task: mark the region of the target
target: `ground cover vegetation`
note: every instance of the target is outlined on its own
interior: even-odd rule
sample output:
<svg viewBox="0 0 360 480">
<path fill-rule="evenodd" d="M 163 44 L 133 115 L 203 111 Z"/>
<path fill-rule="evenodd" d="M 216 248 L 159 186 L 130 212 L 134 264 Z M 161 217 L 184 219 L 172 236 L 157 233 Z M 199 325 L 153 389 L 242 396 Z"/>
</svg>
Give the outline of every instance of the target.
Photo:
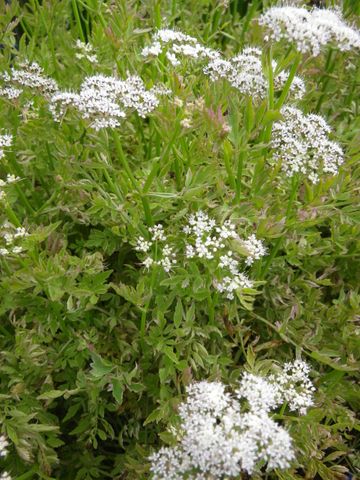
<svg viewBox="0 0 360 480">
<path fill-rule="evenodd" d="M 360 337 L 359 251 L 360 69 L 359 2 L 347 0 L 316 5 L 304 2 L 185 0 L 66 0 L 0 2 L 0 270 L 0 480 L 183 479 L 350 479 L 360 473 L 359 371 Z"/>
</svg>

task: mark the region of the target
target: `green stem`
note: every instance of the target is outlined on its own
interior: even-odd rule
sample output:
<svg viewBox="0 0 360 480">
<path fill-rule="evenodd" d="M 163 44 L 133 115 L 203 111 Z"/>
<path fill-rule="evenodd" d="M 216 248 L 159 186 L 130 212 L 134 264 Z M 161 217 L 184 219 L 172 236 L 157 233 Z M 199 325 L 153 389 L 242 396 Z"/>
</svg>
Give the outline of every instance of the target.
<svg viewBox="0 0 360 480">
<path fill-rule="evenodd" d="M 103 171 L 105 178 L 112 191 L 119 199 L 119 200 L 123 201 L 123 197 L 120 192 L 119 190 L 112 180 L 107 169 L 105 168 L 104 167 Z"/>
<path fill-rule="evenodd" d="M 272 52 L 271 46 L 268 51 L 267 58 L 268 84 L 268 112 L 274 109 L 275 98 L 274 79 L 274 75 L 272 61 L 273 61 Z M 254 194 L 258 193 L 260 186 L 259 178 L 264 167 L 265 161 L 264 159 L 267 153 L 267 149 L 266 146 L 263 150 L 264 158 L 260 157 L 255 166 L 251 189 Z M 267 143 L 270 141 L 271 137 L 272 125 L 273 121 L 269 121 L 262 131 L 260 135 L 260 141 Z"/>
<path fill-rule="evenodd" d="M 35 214 L 35 211 L 29 202 L 27 198 L 21 188 L 17 185 L 15 185 L 15 190 L 16 188 L 17 193 L 21 199 L 23 204 L 24 205 L 27 212 L 27 213 L 31 214 Z"/>
<path fill-rule="evenodd" d="M 162 165 L 166 164 L 170 154 L 172 148 L 178 136 L 180 129 L 180 125 L 177 123 L 176 127 L 174 128 L 174 132 L 172 137 L 171 137 L 170 141 L 164 150 L 160 158 L 154 162 L 151 170 L 145 182 L 143 189 L 143 194 L 147 193 L 151 186 L 153 181 L 157 175 L 159 170 Z"/>
<path fill-rule="evenodd" d="M 123 151 L 121 143 L 119 138 L 116 132 L 114 131 L 113 135 L 116 151 L 131 184 L 134 190 L 137 192 L 141 199 L 143 207 L 145 217 L 147 225 L 153 225 L 153 221 L 149 202 L 147 197 L 142 193 L 134 176 L 132 172 L 126 157 Z"/>
<path fill-rule="evenodd" d="M 209 291 L 207 299 L 208 301 L 208 305 L 209 323 L 210 325 L 214 325 L 215 323 L 215 313 L 213 301 L 212 297 L 210 292 Z"/>
<path fill-rule="evenodd" d="M 241 195 L 241 185 L 243 168 L 245 153 L 243 150 L 239 153 L 238 160 L 237 173 L 236 186 L 236 190 L 235 201 L 236 203 L 240 201 Z"/>
<path fill-rule="evenodd" d="M 5 207 L 5 212 L 7 216 L 7 217 L 10 221 L 15 227 L 21 227 L 21 223 L 18 218 L 14 211 L 8 203 Z"/>
<path fill-rule="evenodd" d="M 77 2 L 76 0 L 72 0 L 72 5 L 73 11 L 77 25 L 79 34 L 81 41 L 85 43 L 86 41 L 86 40 L 82 27 L 80 15 L 78 8 Z"/>
<path fill-rule="evenodd" d="M 268 64 L 268 107 L 271 111 L 274 107 L 274 75 L 272 61 L 273 61 L 272 52 L 272 48 L 271 45 L 268 51 L 268 56 L 267 60 Z"/>
<path fill-rule="evenodd" d="M 174 162 L 175 178 L 177 191 L 180 191 L 181 189 L 181 173 L 179 161 L 179 160 L 176 154 L 175 157 Z"/>
<path fill-rule="evenodd" d="M 235 191 L 236 189 L 236 181 L 232 171 L 230 160 L 230 159 L 226 153 L 224 155 L 224 161 L 225 167 L 228 177 L 229 184 L 231 188 Z"/>
<path fill-rule="evenodd" d="M 146 320 L 148 311 L 151 303 L 153 291 L 157 275 L 157 271 L 156 266 L 154 266 L 152 272 L 150 286 L 150 296 L 148 302 L 147 302 L 145 307 L 142 312 L 140 328 L 140 338 L 143 340 L 145 336 L 146 330 Z M 155 253 L 155 258 L 157 258 L 157 256 Z"/>
<path fill-rule="evenodd" d="M 285 409 L 286 411 L 287 403 L 286 401 L 285 401 L 282 406 L 279 413 L 281 416 L 284 415 Z"/>
<path fill-rule="evenodd" d="M 275 106 L 277 110 L 280 110 L 284 103 L 286 99 L 297 71 L 302 57 L 300 53 L 297 53 L 292 66 L 290 70 L 289 75 L 282 90 L 282 92 L 278 100 L 277 101 Z"/>
<path fill-rule="evenodd" d="M 322 92 L 319 98 L 316 106 L 315 109 L 316 112 L 320 112 L 319 111 L 323 102 L 326 97 L 326 92 L 328 84 L 329 84 L 330 78 L 329 74 L 331 74 L 334 69 L 335 65 L 336 58 L 336 51 L 335 51 L 331 48 L 329 48 L 325 66 L 325 74 L 328 74 L 327 75 L 323 81 L 323 85 Z M 333 55 L 334 52 L 334 59 L 332 63 L 331 62 Z"/>
<path fill-rule="evenodd" d="M 9 276 L 13 275 L 12 274 L 12 273 L 9 267 L 5 258 L 2 258 L 1 263 L 4 268 L 4 269 Z"/>
<path fill-rule="evenodd" d="M 267 258 L 263 269 L 261 273 L 261 279 L 264 277 L 270 266 L 272 261 L 277 254 L 281 246 L 284 236 L 285 235 L 281 235 L 281 236 L 277 238 L 275 245 L 270 254 Z M 292 176 L 292 183 L 291 190 L 287 206 L 285 218 L 285 229 L 292 207 L 292 206 L 296 197 L 298 184 L 298 180 L 297 176 Z"/>
</svg>

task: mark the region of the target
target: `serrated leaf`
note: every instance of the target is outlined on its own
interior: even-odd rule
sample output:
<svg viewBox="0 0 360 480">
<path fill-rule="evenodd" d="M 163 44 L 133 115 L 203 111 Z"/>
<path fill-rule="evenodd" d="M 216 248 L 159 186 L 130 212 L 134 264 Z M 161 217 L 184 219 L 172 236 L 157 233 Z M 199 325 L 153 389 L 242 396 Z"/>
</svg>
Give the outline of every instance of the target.
<svg viewBox="0 0 360 480">
<path fill-rule="evenodd" d="M 55 399 L 63 395 L 66 391 L 58 390 L 52 390 L 45 392 L 38 396 L 37 399 L 40 400 L 46 400 Z"/>
<path fill-rule="evenodd" d="M 176 327 L 179 327 L 181 325 L 183 318 L 184 312 L 182 304 L 181 299 L 179 298 L 176 305 L 174 315 L 174 323 Z"/>
<path fill-rule="evenodd" d="M 162 351 L 173 363 L 177 364 L 179 360 L 178 359 L 172 348 L 168 346 L 165 346 L 162 350 Z"/>
<path fill-rule="evenodd" d="M 123 400 L 124 387 L 120 380 L 115 378 L 115 379 L 112 380 L 112 394 L 118 404 L 122 404 Z"/>
</svg>

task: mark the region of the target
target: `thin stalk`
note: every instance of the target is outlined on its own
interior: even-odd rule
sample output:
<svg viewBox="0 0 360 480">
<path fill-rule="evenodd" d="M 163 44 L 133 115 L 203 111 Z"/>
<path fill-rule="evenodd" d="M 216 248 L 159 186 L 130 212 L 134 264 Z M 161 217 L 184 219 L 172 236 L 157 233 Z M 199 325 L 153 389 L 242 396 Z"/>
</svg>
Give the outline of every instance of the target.
<svg viewBox="0 0 360 480">
<path fill-rule="evenodd" d="M 170 141 L 163 152 L 160 158 L 154 162 L 154 163 L 143 188 L 143 192 L 144 194 L 148 192 L 154 179 L 157 175 L 158 171 L 163 163 L 166 162 L 170 154 L 172 148 L 178 136 L 180 129 L 179 124 L 177 124 L 174 130 L 173 136 L 171 137 Z"/>
<path fill-rule="evenodd" d="M 86 40 L 82 27 L 81 21 L 80 14 L 78 9 L 77 0 L 72 0 L 72 5 L 73 11 L 77 25 L 79 34 L 81 41 L 85 43 L 87 41 Z"/>
<path fill-rule="evenodd" d="M 319 98 L 316 106 L 314 110 L 318 113 L 324 100 L 326 96 L 326 92 L 328 84 L 329 84 L 330 78 L 329 74 L 331 74 L 334 69 L 335 65 L 336 57 L 336 51 L 335 51 L 331 48 L 329 48 L 325 66 L 325 74 L 328 74 L 327 75 L 323 81 L 323 85 L 322 92 Z M 332 57 L 334 56 L 333 62 L 331 64 Z"/>
<path fill-rule="evenodd" d="M 212 325 L 216 324 L 215 323 L 215 311 L 212 297 L 210 291 L 209 292 L 207 297 L 208 305 L 209 323 Z"/>
<path fill-rule="evenodd" d="M 181 173 L 179 160 L 177 156 L 178 155 L 175 155 L 174 164 L 175 178 L 177 191 L 180 191 L 181 189 Z"/>
<path fill-rule="evenodd" d="M 151 302 L 154 288 L 157 276 L 157 271 L 156 266 L 154 266 L 152 272 L 150 286 L 150 296 L 148 301 L 147 302 L 145 307 L 142 312 L 140 328 L 140 338 L 143 340 L 145 336 L 146 330 L 146 321 L 147 315 Z M 157 247 L 156 245 L 155 258 L 156 260 L 157 258 Z"/>
<path fill-rule="evenodd" d="M 287 402 L 285 401 L 282 406 L 279 413 L 280 416 L 283 416 L 285 412 L 287 406 Z"/>
<path fill-rule="evenodd" d="M 290 70 L 289 75 L 282 90 L 282 92 L 280 96 L 275 105 L 276 109 L 280 110 L 284 103 L 288 95 L 291 86 L 298 69 L 301 59 L 302 58 L 300 53 L 297 53 L 296 58 L 295 56 L 294 62 Z"/>
<path fill-rule="evenodd" d="M 122 201 L 124 200 L 119 190 L 114 183 L 111 178 L 107 169 L 105 168 L 104 167 L 103 171 L 105 178 L 113 193 Z"/>
<path fill-rule="evenodd" d="M 5 209 L 4 209 L 8 219 L 15 227 L 20 227 L 22 226 L 20 221 L 12 208 L 9 204 L 6 204 Z"/>
<path fill-rule="evenodd" d="M 228 180 L 231 188 L 235 191 L 236 189 L 236 182 L 235 177 L 233 174 L 229 157 L 225 154 L 224 157 L 224 162 L 226 171 L 228 176 Z"/>
<path fill-rule="evenodd" d="M 101 6 L 102 2 L 100 2 L 98 7 L 97 9 L 89 7 L 90 6 L 80 0 L 78 0 L 80 4 L 90 12 L 91 12 L 98 16 L 102 27 L 107 28 L 107 24 L 103 15 L 101 12 Z"/>
<path fill-rule="evenodd" d="M 34 214 L 35 212 L 35 211 L 29 202 L 22 189 L 17 185 L 15 185 L 15 189 L 21 200 L 28 214 Z"/>
<path fill-rule="evenodd" d="M 268 92 L 268 111 L 273 110 L 275 102 L 274 75 L 272 61 L 273 63 L 272 48 L 270 47 L 267 53 Z M 264 159 L 260 157 L 256 164 L 254 169 L 254 173 L 252 181 L 252 192 L 257 193 L 259 189 L 259 185 L 258 178 L 264 166 Z M 263 130 L 260 136 L 260 140 L 267 144 L 271 138 L 272 125 L 272 121 L 270 121 Z M 264 158 L 267 152 L 267 148 L 263 149 Z"/>
<path fill-rule="evenodd" d="M 137 182 L 132 172 L 128 162 L 124 153 L 122 147 L 120 140 L 115 131 L 113 137 L 114 139 L 115 147 L 119 158 L 123 166 L 134 189 L 138 191 L 138 187 Z"/>
<path fill-rule="evenodd" d="M 245 153 L 243 150 L 239 153 L 238 160 L 237 173 L 236 184 L 236 188 L 235 201 L 236 203 L 240 201 L 241 195 L 241 187 L 243 168 Z"/>
<path fill-rule="evenodd" d="M 12 273 L 9 267 L 5 258 L 3 257 L 1 260 L 1 264 L 3 267 L 6 273 L 10 276 L 12 276 Z M 3 331 L 3 327 L 1 327 L 2 332 Z"/>
<path fill-rule="evenodd" d="M 290 194 L 287 206 L 285 218 L 285 228 L 289 217 L 293 204 L 297 194 L 298 180 L 299 179 L 295 176 L 292 177 L 292 182 Z M 283 236 L 278 237 L 273 249 L 270 254 L 267 258 L 263 269 L 262 270 L 260 279 L 264 277 L 270 266 L 272 261 L 277 254 L 281 246 L 283 240 L 284 234 Z"/>
<path fill-rule="evenodd" d="M 155 3 L 154 8 L 154 15 L 155 25 L 158 30 L 161 26 L 162 21 L 161 8 L 161 0 L 157 0 Z"/>
<path fill-rule="evenodd" d="M 267 58 L 268 66 L 268 107 L 271 111 L 274 107 L 274 75 L 272 61 L 273 63 L 272 49 L 271 45 L 268 51 L 268 60 Z"/>
<path fill-rule="evenodd" d="M 145 218 L 148 225 L 153 225 L 153 221 L 149 202 L 147 197 L 142 193 L 134 176 L 124 153 L 122 147 L 120 140 L 115 130 L 113 135 L 116 151 L 131 184 L 135 191 L 137 192 L 141 199 L 143 207 Z"/>
</svg>

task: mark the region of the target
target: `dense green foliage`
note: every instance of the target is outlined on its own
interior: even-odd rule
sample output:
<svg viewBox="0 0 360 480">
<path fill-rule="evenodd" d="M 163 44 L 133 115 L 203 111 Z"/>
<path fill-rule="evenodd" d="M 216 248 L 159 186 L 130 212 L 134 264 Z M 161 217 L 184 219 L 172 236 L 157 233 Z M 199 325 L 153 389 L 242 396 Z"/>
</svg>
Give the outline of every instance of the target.
<svg viewBox="0 0 360 480">
<path fill-rule="evenodd" d="M 190 380 L 208 379 L 233 384 L 244 370 L 266 374 L 274 365 L 300 356 L 310 364 L 316 392 L 314 406 L 304 418 L 283 409 L 276 417 L 287 425 L 296 446 L 297 460 L 290 471 L 268 473 L 268 479 L 320 478 L 326 480 L 346 478 L 347 472 L 359 473 L 359 411 L 360 297 L 359 288 L 360 66 L 358 52 L 342 53 L 333 48 L 314 58 L 302 56 L 298 70 L 306 84 L 306 95 L 297 105 L 304 111 L 322 114 L 333 130 L 332 136 L 344 149 L 346 159 L 337 176 L 323 176 L 315 186 L 303 177 L 288 179 L 277 166 L 270 165 L 269 134 L 272 122 L 281 116 L 269 97 L 260 103 L 241 95 L 224 82 L 211 82 L 196 65 L 185 64 L 175 71 L 163 58 L 148 62 L 140 54 L 156 28 L 167 26 L 180 29 L 230 57 L 249 44 L 264 48 L 263 67 L 268 72 L 268 46 L 255 19 L 270 2 L 195 0 L 107 0 L 12 1 L 8 6 L 1 0 L 0 72 L 26 60 L 35 61 L 65 89 L 77 89 L 85 76 L 100 73 L 126 78 L 127 72 L 139 74 L 148 87 L 161 82 L 173 91 L 147 119 L 131 113 L 117 129 L 94 130 L 72 111 L 59 123 L 54 122 L 44 99 L 29 90 L 16 100 L 1 99 L 1 128 L 15 137 L 0 164 L 0 179 L 11 173 L 22 179 L 7 187 L 7 200 L 2 203 L 0 221 L 27 228 L 24 253 L 0 258 L 0 425 L 10 442 L 8 458 L 0 460 L 0 467 L 17 479 L 148 479 L 148 455 L 170 439 L 166 429 Z M 161 223 L 174 244 L 182 242 L 179 233 L 190 213 L 202 209 L 220 222 L 229 218 L 246 234 L 257 233 L 270 253 L 251 267 L 250 274 L 257 285 L 230 301 L 211 289 L 212 272 L 199 263 L 185 269 L 181 259 L 169 274 L 158 268 L 146 270 L 135 247 L 138 236 L 148 237 L 147 226 Z M 75 40 L 91 42 L 99 60 L 98 65 L 75 57 Z M 272 54 L 282 68 L 291 66 L 295 55 L 285 44 L 275 44 Z M 360 3 L 344 1 L 344 17 L 356 23 Z M 185 129 L 183 119 L 191 118 L 191 126 Z"/>
</svg>

